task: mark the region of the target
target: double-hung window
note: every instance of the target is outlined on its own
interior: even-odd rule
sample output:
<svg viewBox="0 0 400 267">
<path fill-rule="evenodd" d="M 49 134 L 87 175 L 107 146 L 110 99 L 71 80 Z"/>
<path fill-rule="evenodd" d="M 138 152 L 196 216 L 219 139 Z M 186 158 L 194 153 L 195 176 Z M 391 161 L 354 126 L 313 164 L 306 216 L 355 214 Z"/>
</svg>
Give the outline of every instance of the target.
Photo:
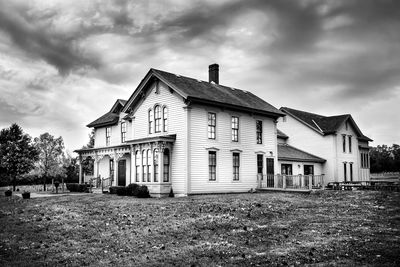
<svg viewBox="0 0 400 267">
<path fill-rule="evenodd" d="M 111 133 L 111 127 L 106 127 L 106 146 L 109 146 L 110 145 Z"/>
<path fill-rule="evenodd" d="M 352 151 L 352 136 L 348 136 L 348 139 L 349 153 L 353 152 Z"/>
<path fill-rule="evenodd" d="M 239 180 L 239 176 L 240 160 L 240 154 L 238 153 L 234 153 L 232 154 L 233 156 L 233 179 L 234 181 L 238 181 Z"/>
<path fill-rule="evenodd" d="M 344 173 L 344 180 L 346 183 L 347 179 L 347 163 L 345 162 L 343 163 Z"/>
<path fill-rule="evenodd" d="M 149 148 L 146 153 L 147 153 L 147 172 L 146 170 L 147 176 L 147 182 L 151 182 L 151 157 L 152 159 L 151 155 L 151 151 Z"/>
<path fill-rule="evenodd" d="M 140 152 L 138 151 L 136 151 L 135 160 L 136 165 L 135 174 L 135 181 L 137 182 L 141 181 L 139 179 L 140 163 Z"/>
<path fill-rule="evenodd" d="M 346 135 L 342 135 L 342 139 L 343 153 L 347 152 L 346 151 Z"/>
<path fill-rule="evenodd" d="M 239 118 L 234 116 L 233 115 L 231 121 L 232 133 L 231 140 L 234 142 L 238 142 L 239 125 Z"/>
<path fill-rule="evenodd" d="M 211 112 L 209 112 L 208 115 L 208 138 L 211 139 L 215 139 L 216 137 L 216 114 Z"/>
<path fill-rule="evenodd" d="M 146 178 L 147 176 L 146 171 L 147 159 L 146 152 L 144 149 L 142 152 L 142 182 L 146 182 Z"/>
<path fill-rule="evenodd" d="M 121 122 L 121 142 L 125 142 L 126 140 L 126 122 Z"/>
<path fill-rule="evenodd" d="M 216 181 L 216 163 L 217 165 L 216 158 L 216 151 L 210 151 L 208 152 L 209 170 L 209 181 Z"/>
<path fill-rule="evenodd" d="M 257 144 L 262 144 L 262 121 L 260 120 L 256 120 L 256 132 Z"/>
<path fill-rule="evenodd" d="M 161 108 L 158 104 L 156 107 L 155 105 L 154 111 L 155 127 L 155 132 L 157 133 L 161 131 Z"/>
<path fill-rule="evenodd" d="M 149 128 L 148 132 L 149 130 L 149 134 L 153 133 L 153 110 L 150 109 L 148 112 L 148 118 L 149 122 L 148 120 L 149 125 L 148 126 Z"/>
<path fill-rule="evenodd" d="M 158 156 L 158 149 L 154 149 L 153 153 L 153 157 L 154 161 L 153 159 L 154 175 L 154 182 L 158 182 L 158 172 L 159 174 L 158 167 L 159 166 L 158 159 L 159 161 Z"/>
<path fill-rule="evenodd" d="M 163 107 L 163 131 L 166 132 L 168 131 L 168 111 L 167 107 Z"/>
</svg>

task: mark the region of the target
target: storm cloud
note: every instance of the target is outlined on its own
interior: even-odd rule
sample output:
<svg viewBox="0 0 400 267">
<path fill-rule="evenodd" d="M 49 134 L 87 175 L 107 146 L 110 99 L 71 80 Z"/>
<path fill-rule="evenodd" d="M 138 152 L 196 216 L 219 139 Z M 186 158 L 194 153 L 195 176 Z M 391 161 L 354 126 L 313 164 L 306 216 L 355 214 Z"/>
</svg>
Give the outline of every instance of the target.
<svg viewBox="0 0 400 267">
<path fill-rule="evenodd" d="M 207 66 L 212 63 L 220 63 L 220 83 L 251 91 L 277 107 L 286 106 L 328 115 L 351 113 L 362 130 L 378 144 L 399 142 L 400 118 L 398 104 L 400 97 L 400 2 L 387 0 L 297 1 L 293 0 L 203 1 L 183 1 L 179 0 L 159 1 L 10 1 L 0 0 L 0 88 L 2 95 L 2 116 L 1 127 L 19 121 L 37 135 L 43 129 L 65 136 L 67 147 L 76 148 L 86 143 L 87 131 L 84 126 L 109 109 L 116 98 L 128 98 L 150 67 L 207 80 Z M 386 121 L 387 115 L 391 114 L 391 122 Z M 44 126 L 34 126 L 39 120 Z M 371 119 L 377 122 L 371 125 Z"/>
</svg>

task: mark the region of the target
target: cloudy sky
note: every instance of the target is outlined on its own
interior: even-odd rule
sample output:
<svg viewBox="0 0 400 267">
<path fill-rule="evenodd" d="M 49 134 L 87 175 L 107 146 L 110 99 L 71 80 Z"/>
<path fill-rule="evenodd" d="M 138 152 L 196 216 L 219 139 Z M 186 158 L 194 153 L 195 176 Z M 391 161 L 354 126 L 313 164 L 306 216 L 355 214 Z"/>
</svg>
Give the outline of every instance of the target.
<svg viewBox="0 0 400 267">
<path fill-rule="evenodd" d="M 400 1 L 369 0 L 303 1 L 296 0 L 200 1 L 173 0 L 169 1 L 86 1 L 0 0 L 0 128 L 9 127 L 14 121 L 33 137 L 45 132 L 64 137 L 66 148 L 71 151 L 87 143 L 89 130 L 86 125 L 109 110 L 117 98 L 127 99 L 151 67 L 208 81 L 208 65 L 214 63 L 220 64 L 220 83 L 250 91 L 277 107 L 285 106 L 327 115 L 350 113 L 364 133 L 375 141 L 371 145 L 400 143 Z"/>
</svg>

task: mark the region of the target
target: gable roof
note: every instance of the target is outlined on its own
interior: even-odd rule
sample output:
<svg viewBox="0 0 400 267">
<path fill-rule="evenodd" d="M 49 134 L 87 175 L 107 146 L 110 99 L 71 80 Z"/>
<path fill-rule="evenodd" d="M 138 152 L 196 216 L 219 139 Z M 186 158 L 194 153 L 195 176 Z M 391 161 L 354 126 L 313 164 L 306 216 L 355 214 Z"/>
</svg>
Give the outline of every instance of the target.
<svg viewBox="0 0 400 267">
<path fill-rule="evenodd" d="M 95 128 L 103 126 L 111 125 L 117 123 L 119 119 L 119 114 L 120 112 L 123 108 L 127 101 L 122 99 L 117 99 L 110 111 L 100 117 L 87 125 L 87 127 L 95 127 Z"/>
<path fill-rule="evenodd" d="M 333 116 L 326 116 L 294 109 L 286 107 L 281 107 L 280 110 L 287 114 L 291 115 L 291 116 L 299 121 L 322 135 L 326 135 L 335 134 L 344 123 L 348 121 L 352 124 L 357 134 L 358 139 L 365 141 L 373 141 L 364 135 L 358 127 L 350 114 L 339 115 Z"/>
<path fill-rule="evenodd" d="M 278 160 L 296 161 L 303 162 L 308 162 L 323 163 L 327 161 L 324 159 L 304 151 L 286 144 L 278 144 Z"/>
<path fill-rule="evenodd" d="M 199 80 L 159 70 L 155 69 L 150 69 L 128 101 L 123 111 L 128 110 L 132 104 L 140 96 L 141 92 L 149 81 L 156 79 L 160 80 L 169 86 L 173 90 L 183 97 L 186 103 L 199 103 L 234 109 L 266 115 L 275 118 L 277 118 L 284 115 L 284 113 L 250 92 L 217 84 Z"/>
</svg>

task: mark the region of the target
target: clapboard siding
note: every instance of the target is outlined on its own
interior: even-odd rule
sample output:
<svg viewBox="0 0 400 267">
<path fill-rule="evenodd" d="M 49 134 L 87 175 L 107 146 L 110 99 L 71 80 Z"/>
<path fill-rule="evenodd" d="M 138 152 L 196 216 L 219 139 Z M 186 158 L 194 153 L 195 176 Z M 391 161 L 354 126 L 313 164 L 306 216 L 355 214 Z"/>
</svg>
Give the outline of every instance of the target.
<svg viewBox="0 0 400 267">
<path fill-rule="evenodd" d="M 190 193 L 229 192 L 240 192 L 247 191 L 257 186 L 257 157 L 255 152 L 262 151 L 267 155 L 270 150 L 276 157 L 276 130 L 274 120 L 264 117 L 256 118 L 245 113 L 237 112 L 204 106 L 194 105 L 191 110 L 190 121 L 191 119 L 190 138 L 191 156 L 190 160 L 191 170 L 191 174 Z M 216 181 L 209 181 L 208 164 L 208 149 L 217 148 L 217 176 Z M 216 140 L 208 139 L 207 132 L 208 121 L 207 120 L 208 112 L 212 112 L 216 113 Z M 240 150 L 240 177 L 239 181 L 233 181 L 233 177 L 232 150 Z M 231 116 L 239 116 L 239 142 L 231 142 Z M 256 144 L 256 119 L 261 119 L 263 122 L 263 145 Z"/>
<path fill-rule="evenodd" d="M 183 165 L 185 161 L 186 153 L 184 145 L 186 136 L 185 125 L 185 113 L 184 109 L 185 105 L 181 97 L 175 92 L 170 92 L 167 86 L 160 82 L 159 85 L 159 93 L 156 93 L 156 85 L 154 84 L 149 88 L 151 88 L 146 94 L 143 100 L 134 110 L 134 119 L 132 128 L 133 138 L 137 139 L 156 136 L 176 134 L 176 140 L 171 153 L 171 180 L 174 192 L 178 194 L 185 194 L 185 182 L 186 176 L 184 170 L 186 167 Z M 155 133 L 149 134 L 148 129 L 148 112 L 150 108 L 153 109 L 156 104 L 168 107 L 168 131 L 166 132 Z"/>
<path fill-rule="evenodd" d="M 287 115 L 285 121 L 281 118 L 278 121 L 278 128 L 287 135 L 289 136 L 287 143 L 293 146 L 327 160 L 323 165 L 322 173 L 325 174 L 325 181 L 335 181 L 335 177 L 337 176 L 337 159 L 336 157 L 337 141 L 334 135 L 324 136 L 311 129 L 289 115 Z"/>
</svg>

